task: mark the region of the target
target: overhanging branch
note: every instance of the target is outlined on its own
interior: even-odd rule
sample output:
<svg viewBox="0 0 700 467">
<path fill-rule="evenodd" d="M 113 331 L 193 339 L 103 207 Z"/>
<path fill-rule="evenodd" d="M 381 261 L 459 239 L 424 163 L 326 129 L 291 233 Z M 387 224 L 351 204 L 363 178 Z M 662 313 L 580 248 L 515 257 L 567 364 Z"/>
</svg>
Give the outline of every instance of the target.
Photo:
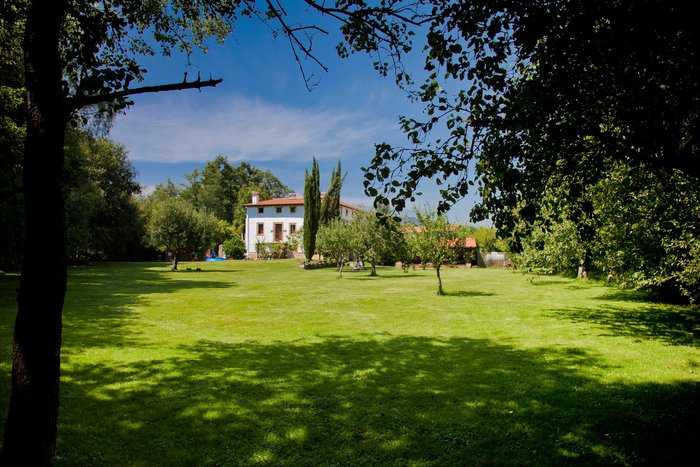
<svg viewBox="0 0 700 467">
<path fill-rule="evenodd" d="M 147 86 L 135 88 L 109 93 L 86 96 L 78 96 L 72 97 L 69 101 L 68 106 L 70 110 L 76 110 L 88 106 L 116 100 L 128 96 L 140 94 L 191 89 L 200 89 L 206 87 L 214 87 L 224 80 L 221 79 L 198 80 L 190 82 L 182 81 L 184 82 L 152 86 Z"/>
</svg>

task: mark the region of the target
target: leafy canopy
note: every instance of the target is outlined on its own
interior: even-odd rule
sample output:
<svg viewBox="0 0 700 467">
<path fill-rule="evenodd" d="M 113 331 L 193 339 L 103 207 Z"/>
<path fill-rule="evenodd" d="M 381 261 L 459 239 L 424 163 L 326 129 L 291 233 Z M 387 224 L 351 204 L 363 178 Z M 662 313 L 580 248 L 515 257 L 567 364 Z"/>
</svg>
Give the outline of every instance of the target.
<svg viewBox="0 0 700 467">
<path fill-rule="evenodd" d="M 198 211 L 193 206 L 181 199 L 173 198 L 164 201 L 155 206 L 148 225 L 149 242 L 156 248 L 172 252 L 174 256 L 173 270 L 177 269 L 178 256 L 183 253 L 194 253 L 210 247 L 219 242 L 225 234 L 222 230 L 218 220 L 211 214 Z"/>
<path fill-rule="evenodd" d="M 390 206 L 399 211 L 415 200 L 420 180 L 432 178 L 443 184 L 439 209 L 444 210 L 467 193 L 474 183 L 483 200 L 471 212 L 474 221 L 491 217 L 499 229 L 509 233 L 519 219 L 533 220 L 541 212 L 539 201 L 548 189 L 560 190 L 556 198 L 570 201 L 568 216 L 573 221 L 591 216 L 590 204 L 585 197 L 586 190 L 603 178 L 612 161 L 633 165 L 643 162 L 650 171 L 676 169 L 696 178 L 700 175 L 699 133 L 698 34 L 689 2 L 615 0 L 569 1 L 476 0 L 469 2 L 436 2 L 430 21 L 425 56 L 426 81 L 412 93 L 415 100 L 425 104 L 425 119 L 401 118 L 401 124 L 410 144 L 402 148 L 379 143 L 375 157 L 365 172 L 367 195 L 376 196 L 375 206 Z"/>
</svg>

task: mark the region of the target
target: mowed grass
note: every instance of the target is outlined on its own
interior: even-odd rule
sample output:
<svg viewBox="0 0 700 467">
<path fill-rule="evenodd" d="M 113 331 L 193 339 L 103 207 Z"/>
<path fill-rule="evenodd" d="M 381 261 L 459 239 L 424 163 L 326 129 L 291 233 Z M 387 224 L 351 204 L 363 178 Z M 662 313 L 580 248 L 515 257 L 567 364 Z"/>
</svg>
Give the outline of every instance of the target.
<svg viewBox="0 0 700 467">
<path fill-rule="evenodd" d="M 64 314 L 61 401 L 57 465 L 470 465 L 693 464 L 700 433 L 700 315 L 698 308 L 648 303 L 641 296 L 588 282 L 548 277 L 532 278 L 506 270 L 446 269 L 443 275 L 447 296 L 437 296 L 434 271 L 381 268 L 379 277 L 369 277 L 367 272 L 346 272 L 341 280 L 333 269 L 302 270 L 296 261 L 183 263 L 202 272 L 170 272 L 167 264 L 101 264 L 71 269 Z M 0 278 L 0 416 L 4 419 L 9 392 L 11 336 L 17 278 Z"/>
</svg>

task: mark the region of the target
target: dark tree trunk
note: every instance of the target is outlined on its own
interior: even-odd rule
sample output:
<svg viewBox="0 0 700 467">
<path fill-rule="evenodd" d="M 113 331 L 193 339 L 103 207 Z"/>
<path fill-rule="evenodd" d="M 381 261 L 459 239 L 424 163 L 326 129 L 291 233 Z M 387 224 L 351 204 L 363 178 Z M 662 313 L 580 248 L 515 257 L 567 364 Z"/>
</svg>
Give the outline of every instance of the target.
<svg viewBox="0 0 700 467">
<path fill-rule="evenodd" d="M 61 316 L 66 288 L 66 270 L 65 217 L 61 182 L 63 171 L 63 148 L 66 117 L 62 90 L 61 61 L 59 50 L 60 29 L 65 9 L 65 0 L 32 1 L 28 7 L 24 47 L 27 118 L 24 170 L 24 183 L 26 231 L 24 255 L 18 300 L 18 312 L 14 329 L 12 387 L 0 461 L 4 465 L 52 465 L 55 452 L 59 400 L 58 395 L 60 367 Z"/>
<path fill-rule="evenodd" d="M 173 264 L 172 269 L 173 271 L 177 271 L 178 270 L 179 254 L 175 253 L 173 255 Z"/>
</svg>

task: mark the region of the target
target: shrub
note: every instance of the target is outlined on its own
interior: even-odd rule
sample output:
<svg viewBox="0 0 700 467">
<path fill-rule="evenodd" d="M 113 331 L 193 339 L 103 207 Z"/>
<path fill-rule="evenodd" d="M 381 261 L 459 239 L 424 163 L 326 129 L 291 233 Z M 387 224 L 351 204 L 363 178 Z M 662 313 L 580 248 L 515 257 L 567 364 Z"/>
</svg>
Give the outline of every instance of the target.
<svg viewBox="0 0 700 467">
<path fill-rule="evenodd" d="M 239 238 L 232 238 L 223 242 L 223 247 L 224 253 L 227 258 L 238 259 L 244 259 L 246 251 L 244 242 Z"/>
<path fill-rule="evenodd" d="M 269 243 L 257 242 L 256 247 L 257 259 L 282 259 L 287 257 L 288 253 L 288 247 L 287 243 L 277 243 L 267 242 Z"/>
</svg>

